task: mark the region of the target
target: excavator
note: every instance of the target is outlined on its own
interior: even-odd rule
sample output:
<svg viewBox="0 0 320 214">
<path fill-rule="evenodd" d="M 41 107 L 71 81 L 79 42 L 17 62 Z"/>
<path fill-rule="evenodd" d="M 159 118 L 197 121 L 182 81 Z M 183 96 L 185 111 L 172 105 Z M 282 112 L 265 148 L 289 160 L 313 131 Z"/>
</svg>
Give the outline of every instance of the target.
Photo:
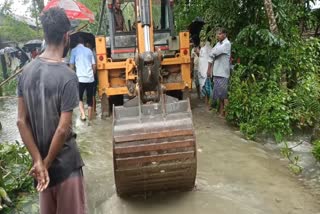
<svg viewBox="0 0 320 214">
<path fill-rule="evenodd" d="M 115 25 L 115 6 L 116 0 L 107 0 L 103 6 L 106 10 L 108 22 L 106 35 L 99 35 L 95 37 L 96 47 L 99 96 L 101 97 L 102 115 L 105 117 L 113 115 L 113 156 L 114 176 L 117 192 L 120 196 L 147 192 L 174 190 L 191 190 L 195 184 L 197 164 L 196 141 L 189 98 L 189 92 L 192 87 L 190 64 L 190 43 L 189 32 L 181 32 L 177 34 L 174 29 L 173 8 L 174 0 L 123 0 L 121 6 L 126 31 L 117 31 Z M 126 96 L 127 102 L 123 101 Z"/>
</svg>

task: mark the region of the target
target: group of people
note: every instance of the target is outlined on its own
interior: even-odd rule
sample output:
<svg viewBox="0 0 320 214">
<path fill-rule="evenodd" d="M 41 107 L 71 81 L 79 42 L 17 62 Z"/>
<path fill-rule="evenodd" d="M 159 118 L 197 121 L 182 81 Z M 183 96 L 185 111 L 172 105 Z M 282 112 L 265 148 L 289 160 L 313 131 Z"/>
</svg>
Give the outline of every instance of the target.
<svg viewBox="0 0 320 214">
<path fill-rule="evenodd" d="M 94 53 L 90 47 L 85 47 L 83 38 L 79 37 L 78 44 L 71 52 L 69 65 L 62 61 L 68 53 L 70 40 L 69 33 L 71 26 L 64 10 L 59 8 L 52 8 L 42 13 L 41 18 L 46 44 L 46 48 L 39 56 L 26 65 L 19 78 L 18 85 L 18 117 L 17 124 L 22 139 L 33 159 L 33 165 L 29 173 L 34 177 L 36 187 L 40 194 L 40 214 L 73 213 L 82 214 L 87 212 L 82 169 L 84 165 L 76 141 L 76 135 L 72 129 L 72 117 L 73 109 L 79 106 L 82 120 L 86 119 L 83 101 L 83 95 L 86 90 L 88 109 L 88 119 L 92 119 L 93 112 L 96 69 L 96 61 Z M 207 80 L 213 78 L 214 86 L 212 98 L 220 100 L 220 115 L 224 116 L 224 107 L 227 103 L 227 89 L 230 72 L 230 59 L 231 45 L 226 36 L 226 32 L 222 29 L 216 34 L 219 41 L 213 49 L 208 42 L 202 48 L 196 47 L 193 52 L 194 70 L 200 95 L 200 88 L 205 88 Z"/>
<path fill-rule="evenodd" d="M 214 103 L 219 103 L 219 107 L 218 112 L 220 117 L 225 117 L 225 107 L 228 103 L 228 84 L 230 75 L 231 65 L 231 44 L 227 37 L 226 30 L 222 28 L 217 31 L 216 37 L 218 41 L 214 47 L 212 48 L 210 44 L 210 40 L 206 41 L 204 45 L 200 46 L 200 39 L 193 39 L 194 48 L 192 50 L 191 56 L 193 64 L 193 73 L 194 81 L 196 86 L 197 92 L 199 98 L 204 98 L 208 109 L 212 108 L 209 101 L 211 98 Z"/>
</svg>

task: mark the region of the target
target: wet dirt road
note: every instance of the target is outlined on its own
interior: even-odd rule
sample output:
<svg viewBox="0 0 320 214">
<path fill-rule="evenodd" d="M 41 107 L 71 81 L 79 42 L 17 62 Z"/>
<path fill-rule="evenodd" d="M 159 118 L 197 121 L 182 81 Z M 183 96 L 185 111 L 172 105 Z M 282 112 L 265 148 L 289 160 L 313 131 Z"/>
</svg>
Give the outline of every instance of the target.
<svg viewBox="0 0 320 214">
<path fill-rule="evenodd" d="M 92 127 L 83 127 L 77 123 L 79 138 L 79 143 L 82 151 L 89 151 L 83 156 L 87 165 L 85 171 L 90 211 L 96 214 L 110 213 L 115 214 L 166 213 L 177 213 L 192 214 L 196 213 L 241 214 L 251 214 L 288 213 L 292 214 L 296 213 L 313 214 L 320 213 L 319 196 L 312 194 L 312 190 L 301 183 L 288 169 L 286 161 L 281 161 L 277 152 L 267 150 L 262 145 L 244 140 L 240 136 L 238 132 L 227 126 L 225 121 L 204 110 L 204 106 L 200 104 L 193 109 L 194 124 L 196 129 L 198 152 L 198 170 L 196 187 L 192 192 L 178 193 L 160 193 L 149 197 L 139 196 L 127 199 L 121 199 L 116 195 L 113 178 L 112 165 L 111 119 L 104 121 L 97 119 Z"/>
<path fill-rule="evenodd" d="M 76 110 L 74 122 L 75 129 L 78 134 L 78 142 L 86 165 L 84 169 L 86 184 L 89 209 L 89 213 L 96 214 L 139 214 L 143 213 L 154 214 L 172 213 L 197 214 L 311 214 L 320 214 L 320 195 L 310 187 L 306 185 L 288 170 L 286 161 L 281 160 L 278 152 L 272 151 L 259 144 L 244 140 L 237 131 L 227 125 L 225 121 L 217 117 L 212 113 L 206 112 L 203 105 L 199 104 L 193 107 L 194 123 L 196 130 L 198 153 L 198 171 L 195 190 L 188 192 L 179 193 L 173 192 L 155 194 L 151 196 L 140 196 L 124 199 L 119 198 L 115 192 L 113 176 L 111 131 L 112 125 L 112 119 L 102 120 L 97 118 L 90 127 L 79 120 Z M 11 141 L 17 138 L 15 123 L 11 116 L 3 117 L 8 114 L 15 114 L 15 101 L 0 101 L 0 119 L 4 127 L 0 134 L 0 141 L 7 140 Z"/>
</svg>

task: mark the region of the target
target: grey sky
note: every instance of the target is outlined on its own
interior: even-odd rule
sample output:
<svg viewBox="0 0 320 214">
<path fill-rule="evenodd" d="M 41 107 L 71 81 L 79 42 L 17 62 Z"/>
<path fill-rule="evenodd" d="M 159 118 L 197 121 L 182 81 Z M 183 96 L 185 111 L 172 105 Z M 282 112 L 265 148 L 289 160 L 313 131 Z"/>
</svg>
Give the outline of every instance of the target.
<svg viewBox="0 0 320 214">
<path fill-rule="evenodd" d="M 320 8 L 320 0 L 317 0 L 315 4 L 314 9 L 319 8 Z"/>
<path fill-rule="evenodd" d="M 12 8 L 12 12 L 15 14 L 22 16 L 25 16 L 30 17 L 30 12 L 29 14 L 28 9 L 31 5 L 31 2 L 33 1 L 30 0 L 28 4 L 24 5 L 23 4 L 23 0 L 13 0 Z M 0 0 L 0 4 L 2 4 L 6 1 L 4 0 Z M 49 0 L 45 0 L 45 6 L 48 1 Z"/>
</svg>

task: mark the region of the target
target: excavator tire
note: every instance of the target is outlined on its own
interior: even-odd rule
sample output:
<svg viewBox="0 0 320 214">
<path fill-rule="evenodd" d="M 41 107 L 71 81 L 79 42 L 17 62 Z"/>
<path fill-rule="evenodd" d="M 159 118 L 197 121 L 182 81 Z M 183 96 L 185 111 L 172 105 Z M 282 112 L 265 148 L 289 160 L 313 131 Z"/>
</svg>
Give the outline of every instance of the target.
<svg viewBox="0 0 320 214">
<path fill-rule="evenodd" d="M 103 94 L 101 98 L 101 119 L 107 119 L 105 118 L 110 117 L 111 111 L 110 105 L 110 101 L 106 94 Z"/>
<path fill-rule="evenodd" d="M 118 106 L 123 105 L 123 95 L 116 95 L 108 97 L 107 96 L 106 94 L 103 94 L 101 98 L 101 119 L 105 119 L 111 116 L 112 111 L 112 107 L 113 105 Z"/>
</svg>

